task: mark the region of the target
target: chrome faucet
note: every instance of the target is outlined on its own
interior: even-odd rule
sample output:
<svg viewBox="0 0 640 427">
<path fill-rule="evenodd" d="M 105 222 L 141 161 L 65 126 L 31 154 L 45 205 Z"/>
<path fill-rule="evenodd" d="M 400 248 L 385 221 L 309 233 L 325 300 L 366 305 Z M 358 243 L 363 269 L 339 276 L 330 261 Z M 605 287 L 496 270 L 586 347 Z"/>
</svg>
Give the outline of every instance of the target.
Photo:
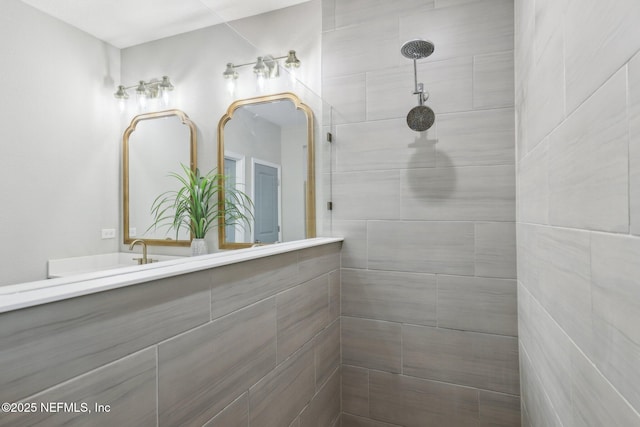
<svg viewBox="0 0 640 427">
<path fill-rule="evenodd" d="M 153 260 L 148 259 L 147 256 L 147 245 L 145 241 L 141 239 L 136 239 L 130 244 L 129 249 L 129 250 L 133 250 L 134 246 L 137 244 L 141 244 L 142 246 L 142 257 L 140 258 L 134 258 L 132 259 L 137 260 L 139 265 L 145 264 L 153 262 Z"/>
</svg>

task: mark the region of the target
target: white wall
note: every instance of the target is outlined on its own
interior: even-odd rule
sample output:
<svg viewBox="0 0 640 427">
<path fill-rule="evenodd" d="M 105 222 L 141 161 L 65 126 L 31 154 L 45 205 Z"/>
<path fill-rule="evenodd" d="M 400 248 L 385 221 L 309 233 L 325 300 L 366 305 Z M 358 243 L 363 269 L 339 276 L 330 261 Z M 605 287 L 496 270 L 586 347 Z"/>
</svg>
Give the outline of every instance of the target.
<svg viewBox="0 0 640 427">
<path fill-rule="evenodd" d="M 133 47 L 122 51 L 15 0 L 5 0 L 0 18 L 0 77 L 4 83 L 0 107 L 0 192 L 4 208 L 0 217 L 0 238 L 4 243 L 0 250 L 0 285 L 45 279 L 47 259 L 108 252 L 126 248 L 121 245 L 121 134 L 137 111 L 120 114 L 112 96 L 117 84 L 132 84 L 140 80 L 169 75 L 177 86 L 175 107 L 185 110 L 198 126 L 199 163 L 203 170 L 216 166 L 216 130 L 219 119 L 233 99 L 227 95 L 221 74 L 227 62 L 249 62 L 264 54 L 281 55 L 294 48 L 303 64 L 300 81 L 294 89 L 285 77 L 269 90 L 273 92 L 293 90 L 319 112 L 322 104 L 319 98 L 320 31 L 320 1 L 316 0 L 286 9 L 234 22 L 234 28 L 221 25 Z M 250 67 L 242 70 L 237 98 L 257 96 L 252 73 Z M 104 228 L 116 228 L 116 239 L 102 241 L 100 231 Z M 215 232 L 210 238 L 210 248 L 216 248 Z M 257 51 L 246 39 L 261 47 Z"/>
<path fill-rule="evenodd" d="M 640 425 L 640 220 L 640 30 L 640 3 L 636 0 L 608 2 L 557 0 L 516 0 L 516 87 L 518 186 L 518 302 L 520 361 L 524 426 L 625 426 Z"/>
<path fill-rule="evenodd" d="M 184 110 L 195 123 L 198 129 L 198 163 L 201 169 L 208 170 L 217 166 L 217 128 L 219 120 L 233 100 L 286 91 L 293 91 L 314 108 L 320 118 L 322 103 L 319 97 L 319 87 L 321 15 L 321 4 L 319 0 L 314 0 L 296 6 L 233 22 L 228 25 L 219 25 L 132 47 L 122 50 L 122 84 L 130 85 L 140 80 L 169 75 L 176 87 L 174 107 Z M 289 49 L 295 49 L 302 64 L 299 83 L 293 88 L 285 75 L 273 83 L 265 93 L 257 93 L 254 75 L 250 66 L 238 70 L 240 75 L 235 98 L 228 95 L 222 74 L 228 62 L 239 64 L 254 61 L 256 57 L 268 54 L 278 56 L 286 54 Z M 207 236 L 209 250 L 217 249 L 217 230 Z M 123 115 L 123 129 L 136 112 L 130 111 Z"/>
<path fill-rule="evenodd" d="M 0 218 L 0 285 L 46 278 L 46 259 L 116 251 L 120 239 L 101 240 L 101 228 L 117 228 L 119 237 L 120 183 L 120 148 L 117 110 L 113 102 L 114 85 L 119 79 L 120 63 L 119 50 L 32 8 L 17 0 L 3 0 L 0 18 L 0 79 L 2 86 L 0 105 L 0 195 L 2 207 Z"/>
</svg>

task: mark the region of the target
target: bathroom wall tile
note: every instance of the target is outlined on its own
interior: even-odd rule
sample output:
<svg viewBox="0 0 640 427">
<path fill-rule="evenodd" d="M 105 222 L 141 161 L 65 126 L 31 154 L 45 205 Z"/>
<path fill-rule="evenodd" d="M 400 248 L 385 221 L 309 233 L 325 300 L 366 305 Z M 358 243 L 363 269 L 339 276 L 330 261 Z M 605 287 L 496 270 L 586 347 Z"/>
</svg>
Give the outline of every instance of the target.
<svg viewBox="0 0 640 427">
<path fill-rule="evenodd" d="M 597 371 L 592 362 L 585 357 L 575 346 L 572 352 L 572 386 L 573 414 L 576 425 L 593 427 L 609 425 L 627 426 L 640 425 L 640 415 L 622 398 L 605 378 Z"/>
<path fill-rule="evenodd" d="M 535 2 L 521 2 L 515 2 L 515 26 L 518 30 L 515 34 L 514 68 L 516 135 L 516 157 L 518 160 L 525 156 L 530 147 L 535 144 L 529 142 L 529 128 L 531 124 L 528 120 L 528 101 L 530 89 L 530 82 L 534 62 L 533 55 L 533 40 L 535 29 Z"/>
<path fill-rule="evenodd" d="M 322 28 L 323 32 L 333 30 L 335 27 L 335 12 L 336 0 L 322 0 Z"/>
<path fill-rule="evenodd" d="M 3 413 L 0 417 L 0 426 L 73 425 L 87 425 L 108 427 L 117 425 L 156 426 L 156 357 L 154 349 L 147 349 L 100 368 L 80 377 L 50 389 L 25 401 L 37 403 L 39 410 L 29 413 Z M 47 404 L 52 402 L 75 403 L 80 411 L 83 403 L 91 413 L 70 411 L 48 412 L 40 410 L 40 403 Z M 111 411 L 100 413 L 96 411 L 96 404 L 109 405 Z"/>
<path fill-rule="evenodd" d="M 640 3 L 634 0 L 621 0 L 613 3 L 597 2 L 585 4 L 584 2 L 572 1 L 568 3 L 566 18 L 566 36 L 565 47 L 566 57 L 567 111 L 571 112 L 631 58 L 640 49 L 640 42 L 637 38 L 637 23 L 640 18 Z"/>
<path fill-rule="evenodd" d="M 532 427 L 544 426 L 547 427 L 565 427 L 558 417 L 557 412 L 546 393 L 544 388 L 539 379 L 524 348 L 521 345 L 520 350 L 521 389 L 523 405 L 526 409 L 526 413 L 527 417 L 522 421 L 527 421 Z M 522 424 L 526 426 L 527 422 Z"/>
<path fill-rule="evenodd" d="M 401 175 L 401 217 L 408 220 L 493 221 L 515 221 L 515 166 L 482 166 L 478 167 L 418 169 L 403 171 Z"/>
<path fill-rule="evenodd" d="M 510 51 L 474 56 L 473 79 L 473 107 L 476 109 L 509 107 L 514 105 L 515 90 L 514 87 L 514 51 Z"/>
<path fill-rule="evenodd" d="M 629 126 L 629 135 L 630 137 L 629 146 L 630 202 L 630 230 L 632 234 L 640 235 L 640 54 L 638 54 L 629 62 L 628 69 L 628 104 Z"/>
<path fill-rule="evenodd" d="M 230 313 L 238 309 L 274 295 L 297 284 L 296 278 L 297 266 L 297 253 L 288 253 L 280 255 L 272 256 L 246 262 L 229 265 L 215 269 L 211 274 L 211 318 L 215 319 Z"/>
<path fill-rule="evenodd" d="M 527 112 L 527 104 L 520 99 L 519 96 L 525 96 L 520 94 L 525 91 L 521 88 L 517 88 L 516 93 L 515 120 L 515 128 L 516 130 L 515 135 L 516 141 L 515 146 L 516 156 L 516 161 L 520 161 L 526 154 L 527 150 L 528 129 Z"/>
<path fill-rule="evenodd" d="M 438 167 L 459 166 L 508 165 L 514 164 L 514 149 L 515 143 L 514 112 L 513 108 L 497 109 L 438 115 L 436 120 L 438 124 L 438 138 L 436 163 Z"/>
<path fill-rule="evenodd" d="M 402 325 L 403 373 L 408 375 L 512 394 L 519 394 L 518 351 L 518 343 L 517 338 L 411 325 Z"/>
<path fill-rule="evenodd" d="M 479 405 L 480 427 L 519 427 L 521 422 L 520 397 L 480 390 L 479 391 Z"/>
<path fill-rule="evenodd" d="M 338 172 L 363 171 L 376 171 L 380 170 L 431 167 L 435 166 L 435 153 L 433 141 L 435 132 L 431 130 L 424 135 L 411 130 L 406 123 L 406 119 L 397 119 L 365 122 L 342 125 L 338 126 L 335 145 L 336 151 L 336 167 Z"/>
<path fill-rule="evenodd" d="M 329 322 L 331 322 L 340 317 L 341 310 L 341 274 L 340 270 L 333 270 L 329 275 Z"/>
<path fill-rule="evenodd" d="M 547 52 L 547 48 L 549 44 L 553 43 L 552 39 L 558 31 L 564 31 L 564 15 L 567 5 L 570 0 L 536 0 L 535 7 L 531 14 L 535 17 L 535 30 L 532 35 L 531 43 L 534 49 L 534 58 L 537 63 Z"/>
<path fill-rule="evenodd" d="M 628 131 L 626 101 L 626 69 L 617 73 L 552 134 L 549 141 L 549 168 L 550 206 L 549 219 L 551 224 L 586 229 L 619 232 L 627 232 L 629 227 L 628 172 Z"/>
<path fill-rule="evenodd" d="M 211 420 L 203 426 L 205 427 L 248 427 L 248 392 L 245 392 L 233 402 L 230 404 Z"/>
<path fill-rule="evenodd" d="M 341 236 L 345 238 L 342 248 L 341 255 L 341 264 L 343 268 L 366 268 L 367 264 L 367 228 L 366 221 L 350 220 L 339 220 L 335 219 L 332 223 L 332 235 L 337 236 Z"/>
<path fill-rule="evenodd" d="M 520 411 L 522 411 L 521 424 L 522 427 L 532 427 L 533 425 L 530 420 L 530 417 L 527 412 L 526 407 L 525 408 L 523 404 Z"/>
<path fill-rule="evenodd" d="M 391 171 L 335 173 L 333 180 L 333 212 L 334 218 L 341 220 L 386 219 L 395 219 L 399 217 L 400 211 L 399 205 L 400 201 L 399 191 L 400 185 L 400 171 Z"/>
<path fill-rule="evenodd" d="M 341 332 L 342 354 L 342 363 L 344 364 L 383 370 L 389 372 L 400 372 L 401 368 L 401 324 L 383 321 L 364 319 L 343 316 Z"/>
<path fill-rule="evenodd" d="M 425 325 L 436 325 L 436 276 L 431 274 L 364 270 L 342 269 L 342 314 L 348 316 Z"/>
<path fill-rule="evenodd" d="M 435 0 L 435 7 L 438 8 L 457 6 L 475 2 L 481 2 L 485 0 Z"/>
<path fill-rule="evenodd" d="M 595 348 L 594 361 L 602 373 L 621 394 L 640 412 L 640 372 L 637 368 L 640 364 L 640 332 L 637 327 L 640 322 L 640 289 L 637 278 L 640 277 L 640 267 L 638 261 L 640 254 L 640 239 L 636 237 L 608 235 L 594 232 L 591 236 L 591 260 L 594 325 L 598 344 Z"/>
<path fill-rule="evenodd" d="M 342 387 L 341 391 L 342 399 L 342 411 L 346 413 L 358 415 L 366 417 L 369 416 L 369 369 L 346 365 L 341 365 L 342 383 Z"/>
<path fill-rule="evenodd" d="M 518 304 L 520 351 L 526 350 L 530 368 L 528 382 L 524 384 L 522 390 L 526 390 L 529 386 L 531 395 L 524 400 L 534 399 L 535 406 L 528 406 L 531 410 L 529 415 L 534 416 L 532 411 L 555 412 L 561 421 L 558 425 L 573 426 L 570 373 L 571 369 L 571 344 L 568 337 L 558 325 L 543 309 L 525 287 L 519 285 L 518 292 Z M 549 407 L 551 401 L 553 411 Z"/>
<path fill-rule="evenodd" d="M 516 232 L 514 223 L 476 223 L 475 228 L 475 259 L 476 263 L 475 272 L 476 276 L 507 278 L 516 278 Z"/>
<path fill-rule="evenodd" d="M 249 390 L 250 426 L 278 426 L 289 425 L 307 404 L 315 394 L 313 345 L 306 345 L 256 384 Z"/>
<path fill-rule="evenodd" d="M 479 417 L 478 398 L 478 390 L 444 383 L 431 381 L 383 372 L 371 371 L 370 376 L 370 400 L 371 417 L 375 419 L 398 424 L 408 427 L 473 426 L 477 426 Z"/>
<path fill-rule="evenodd" d="M 474 224 L 462 222 L 437 222 L 397 221 L 393 222 L 381 221 L 369 221 L 368 226 L 368 265 L 369 269 L 414 272 L 422 272 L 467 275 L 474 275 Z"/>
<path fill-rule="evenodd" d="M 339 415 L 341 411 L 340 406 L 340 369 L 335 369 L 333 373 L 303 411 L 300 416 L 300 427 L 316 427 L 331 426 L 333 422 Z"/>
<path fill-rule="evenodd" d="M 518 169 L 518 193 L 520 196 L 518 200 L 518 222 L 529 223 L 548 224 L 549 198 L 549 173 L 548 140 L 545 139 L 542 143 L 538 144 L 532 151 L 519 162 Z"/>
<path fill-rule="evenodd" d="M 590 251 L 591 239 L 589 233 L 577 230 L 522 225 L 518 234 L 519 279 L 552 317 L 581 348 L 588 354 L 596 343 L 592 335 L 592 323 L 591 258 Z"/>
<path fill-rule="evenodd" d="M 275 298 L 271 298 L 214 321 L 163 343 L 158 346 L 159 373 L 158 384 L 158 398 L 160 426 L 186 425 L 192 423 L 202 424 L 210 419 L 223 409 L 249 387 L 272 370 L 276 363 L 276 313 Z"/>
<path fill-rule="evenodd" d="M 382 422 L 373 420 L 348 414 L 342 413 L 342 422 L 341 427 L 400 427 L 399 425 Z"/>
<path fill-rule="evenodd" d="M 532 68 L 528 71 L 529 75 L 527 91 L 527 121 L 529 125 L 526 152 L 530 151 L 554 130 L 565 118 L 565 101 L 564 97 L 565 91 L 563 46 L 563 33 L 559 27 L 544 49 L 544 54 L 539 61 L 530 63 Z"/>
<path fill-rule="evenodd" d="M 204 323 L 209 320 L 209 282 L 207 273 L 195 273 L 175 278 L 171 278 L 67 300 L 7 313 L 0 315 L 0 383 L 4 385 L 0 389 L 0 401 L 15 401 L 72 378 Z"/>
<path fill-rule="evenodd" d="M 514 5 L 513 0 L 488 0 L 466 4 L 456 7 L 438 8 L 432 11 L 404 16 L 400 18 L 400 40 L 407 40 L 415 38 L 421 38 L 431 40 L 435 45 L 435 51 L 427 60 L 435 61 L 455 57 L 469 56 L 502 51 L 513 50 L 513 41 L 514 31 L 513 27 Z"/>
<path fill-rule="evenodd" d="M 515 280 L 458 276 L 450 276 L 438 275 L 437 281 L 438 317 L 437 327 L 512 336 L 517 336 L 517 305 L 516 300 L 517 286 Z"/>
<path fill-rule="evenodd" d="M 314 344 L 315 346 L 315 368 L 316 390 L 318 390 L 327 380 L 334 371 L 339 367 L 341 358 L 340 349 L 340 320 L 338 319 L 319 333 L 315 338 Z"/>
<path fill-rule="evenodd" d="M 518 95 L 518 90 L 525 87 L 529 76 L 529 72 L 532 68 L 534 61 L 534 45 L 533 41 L 535 36 L 535 7 L 537 2 L 524 2 L 516 1 L 514 7 L 515 14 L 514 26 L 517 30 L 514 35 L 515 47 L 514 51 L 515 81 L 516 95 Z"/>
<path fill-rule="evenodd" d="M 304 249 L 298 252 L 298 283 L 302 283 L 325 274 L 340 269 L 340 253 L 341 243 L 337 242 L 329 245 L 325 245 Z"/>
<path fill-rule="evenodd" d="M 473 104 L 473 62 L 471 57 L 463 57 L 434 62 L 420 63 L 417 67 L 417 81 L 424 84 L 424 90 L 430 95 L 426 103 L 437 114 L 460 111 L 472 110 Z M 412 61 L 404 57 L 399 67 L 389 68 L 366 73 L 366 120 L 377 120 L 395 118 L 405 118 L 409 111 L 418 104 L 418 98 L 413 93 L 415 89 L 415 79 Z"/>
<path fill-rule="evenodd" d="M 413 10 L 432 9 L 434 0 L 404 0 L 400 9 L 397 4 L 383 0 L 342 0 L 336 2 L 335 17 L 336 27 L 352 25 L 379 20 L 384 20 L 398 16 L 399 10 L 403 13 L 411 13 Z"/>
<path fill-rule="evenodd" d="M 378 21 L 370 21 L 362 24 L 343 27 L 323 33 L 322 48 L 322 72 L 323 78 L 349 75 L 387 68 L 398 65 L 400 55 L 398 41 L 398 20 L 382 20 Z"/>
<path fill-rule="evenodd" d="M 361 73 L 351 75 L 328 78 L 324 78 L 322 82 L 322 89 L 323 99 L 332 106 L 336 110 L 336 114 L 332 115 L 334 119 L 333 124 L 360 122 L 365 120 L 366 110 L 365 73 Z"/>
<path fill-rule="evenodd" d="M 329 275 L 324 275 L 279 294 L 276 296 L 277 318 L 277 359 L 278 363 L 287 358 L 303 345 L 310 340 L 329 323 L 328 290 Z"/>
</svg>

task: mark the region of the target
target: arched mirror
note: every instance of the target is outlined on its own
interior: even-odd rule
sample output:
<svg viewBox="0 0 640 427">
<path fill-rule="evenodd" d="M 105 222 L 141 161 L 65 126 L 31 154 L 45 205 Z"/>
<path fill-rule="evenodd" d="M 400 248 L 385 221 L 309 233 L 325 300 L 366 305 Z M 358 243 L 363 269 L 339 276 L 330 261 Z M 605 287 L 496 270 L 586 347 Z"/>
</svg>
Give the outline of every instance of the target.
<svg viewBox="0 0 640 427">
<path fill-rule="evenodd" d="M 124 243 L 130 243 L 135 239 L 142 238 L 148 245 L 165 246 L 190 246 L 191 238 L 189 231 L 182 229 L 179 234 L 165 227 L 154 227 L 154 218 L 151 211 L 152 204 L 159 195 L 167 191 L 178 189 L 179 183 L 168 175 L 173 172 L 178 174 L 182 171 L 181 164 L 196 170 L 196 126 L 183 111 L 177 110 L 166 111 L 142 114 L 133 118 L 123 137 L 123 201 Z"/>
<path fill-rule="evenodd" d="M 233 186 L 247 194 L 253 202 L 253 220 L 250 227 L 237 224 L 227 224 L 221 217 L 219 227 L 219 248 L 226 249 L 250 247 L 255 244 L 268 244 L 277 242 L 299 240 L 316 236 L 315 213 L 315 191 L 314 122 L 312 110 L 292 92 L 236 101 L 232 103 L 218 124 L 218 170 L 223 171 L 227 181 L 225 186 Z M 220 204 L 224 203 L 222 194 Z"/>
</svg>

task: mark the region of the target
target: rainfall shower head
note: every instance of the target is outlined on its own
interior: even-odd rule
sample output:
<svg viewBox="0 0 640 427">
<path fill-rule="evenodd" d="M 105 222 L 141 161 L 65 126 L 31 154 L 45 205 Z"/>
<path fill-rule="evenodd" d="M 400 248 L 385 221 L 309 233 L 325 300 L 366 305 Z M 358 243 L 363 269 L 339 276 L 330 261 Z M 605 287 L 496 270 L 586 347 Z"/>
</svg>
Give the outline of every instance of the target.
<svg viewBox="0 0 640 427">
<path fill-rule="evenodd" d="M 417 39 L 405 42 L 402 46 L 401 51 L 402 55 L 410 59 L 416 60 L 425 58 L 431 55 L 434 51 L 434 44 L 428 41 Z"/>
<path fill-rule="evenodd" d="M 427 130 L 433 126 L 435 119 L 435 114 L 432 109 L 427 106 L 420 105 L 411 109 L 407 116 L 407 123 L 410 129 L 418 132 L 422 132 Z"/>
</svg>

